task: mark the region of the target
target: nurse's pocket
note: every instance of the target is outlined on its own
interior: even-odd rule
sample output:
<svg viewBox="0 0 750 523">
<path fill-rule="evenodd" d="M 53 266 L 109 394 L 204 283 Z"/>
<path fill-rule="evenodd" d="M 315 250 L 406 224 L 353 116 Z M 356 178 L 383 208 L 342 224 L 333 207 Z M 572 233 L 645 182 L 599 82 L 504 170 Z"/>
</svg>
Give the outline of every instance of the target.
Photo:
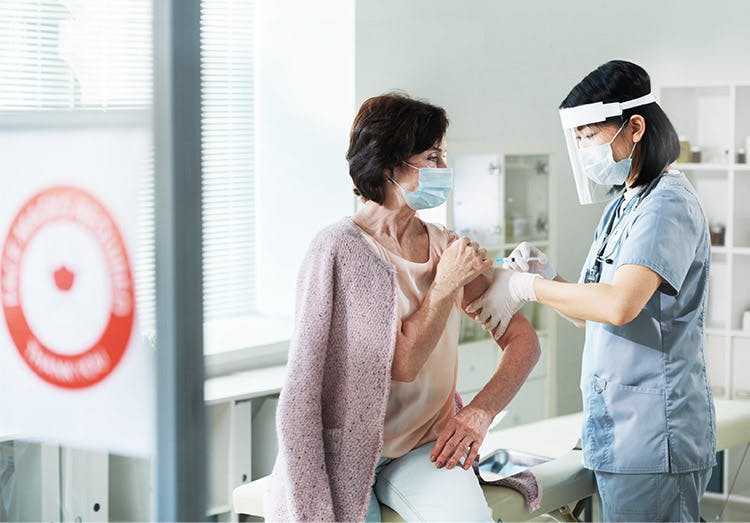
<svg viewBox="0 0 750 523">
<path fill-rule="evenodd" d="M 616 468 L 623 472 L 668 472 L 668 455 L 666 409 L 665 394 L 663 389 L 611 383 L 605 392 L 609 392 L 609 406 L 614 424 L 614 436 L 612 457 Z"/>
<path fill-rule="evenodd" d="M 602 501 L 609 509 L 610 516 L 614 516 L 616 521 L 644 521 L 644 517 L 637 517 L 634 515 L 655 515 L 658 511 L 658 497 L 661 484 L 661 474 L 613 474 L 601 472 L 596 472 L 597 485 Z"/>
</svg>

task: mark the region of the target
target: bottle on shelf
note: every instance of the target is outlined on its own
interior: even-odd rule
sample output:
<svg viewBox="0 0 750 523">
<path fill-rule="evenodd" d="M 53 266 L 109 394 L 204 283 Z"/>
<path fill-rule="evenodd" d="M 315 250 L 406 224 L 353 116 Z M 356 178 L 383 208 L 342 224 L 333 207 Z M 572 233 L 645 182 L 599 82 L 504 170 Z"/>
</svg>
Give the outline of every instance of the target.
<svg viewBox="0 0 750 523">
<path fill-rule="evenodd" d="M 690 162 L 693 163 L 700 163 L 702 160 L 702 152 L 700 146 L 691 146 L 690 149 Z"/>
<path fill-rule="evenodd" d="M 691 149 L 689 139 L 685 136 L 679 136 L 680 151 L 676 162 L 682 163 L 686 163 L 690 161 L 691 155 Z"/>
<path fill-rule="evenodd" d="M 724 224 L 716 222 L 710 225 L 710 238 L 712 246 L 724 246 L 726 226 Z"/>
</svg>

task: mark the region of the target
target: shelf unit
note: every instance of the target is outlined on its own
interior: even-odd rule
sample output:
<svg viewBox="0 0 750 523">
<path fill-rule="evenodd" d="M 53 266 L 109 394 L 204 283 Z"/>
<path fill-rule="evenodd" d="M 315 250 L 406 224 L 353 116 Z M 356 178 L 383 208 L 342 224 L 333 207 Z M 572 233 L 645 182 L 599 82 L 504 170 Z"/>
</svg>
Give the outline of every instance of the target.
<svg viewBox="0 0 750 523">
<path fill-rule="evenodd" d="M 549 233 L 550 192 L 549 188 L 550 154 L 474 154 L 464 148 L 465 152 L 450 159 L 455 172 L 455 189 L 441 215 L 424 216 L 445 224 L 459 235 L 473 238 L 494 258 L 507 256 L 521 241 L 527 241 L 548 252 L 553 243 Z M 552 311 L 532 302 L 522 309 L 535 328 L 542 348 L 541 359 L 517 394 L 497 420 L 493 428 L 499 429 L 531 422 L 547 417 L 551 411 L 549 367 L 553 360 L 548 356 L 554 345 Z M 503 355 L 495 343 L 481 327 L 466 317 L 462 317 L 459 355 L 459 372 L 457 389 L 467 404 L 489 380 Z"/>
<path fill-rule="evenodd" d="M 283 386 L 286 372 L 286 365 L 279 365 L 231 374 L 207 379 L 205 385 L 205 399 L 208 433 L 209 484 L 207 517 L 215 521 L 238 521 L 238 516 L 232 512 L 232 491 L 238 486 L 270 474 L 278 451 L 278 444 L 275 431 L 275 416 L 279 394 Z"/>
<path fill-rule="evenodd" d="M 723 228 L 723 242 L 712 234 L 711 266 L 706 321 L 706 358 L 710 382 L 716 398 L 750 401 L 750 328 L 743 330 L 742 317 L 745 311 L 750 311 L 750 207 L 745 200 L 750 193 L 750 163 L 736 163 L 739 149 L 745 149 L 745 160 L 750 146 L 750 84 L 728 84 L 711 86 L 668 86 L 660 89 L 660 102 L 681 136 L 700 147 L 705 163 L 678 163 L 674 166 L 685 173 L 695 187 L 703 205 L 712 231 L 718 232 Z M 734 478 L 745 450 L 744 446 L 724 452 L 722 491 L 728 488 Z M 737 501 L 750 501 L 750 465 L 745 464 L 740 471 L 733 493 Z"/>
</svg>

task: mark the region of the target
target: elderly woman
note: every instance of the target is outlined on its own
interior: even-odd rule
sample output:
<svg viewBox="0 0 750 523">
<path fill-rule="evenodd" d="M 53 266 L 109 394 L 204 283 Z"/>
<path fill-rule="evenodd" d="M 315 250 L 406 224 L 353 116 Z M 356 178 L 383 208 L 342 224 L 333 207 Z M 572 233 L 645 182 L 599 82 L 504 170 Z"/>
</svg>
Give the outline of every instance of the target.
<svg viewBox="0 0 750 523">
<path fill-rule="evenodd" d="M 491 262 L 477 244 L 438 225 L 423 222 L 415 211 L 443 204 L 452 188 L 453 172 L 445 167 L 447 117 L 443 109 L 396 93 L 368 99 L 359 110 L 353 125 L 347 157 L 355 192 L 365 203 L 359 212 L 321 231 L 312 242 L 299 277 L 295 328 L 290 346 L 287 381 L 280 398 L 277 419 L 279 451 L 266 500 L 270 520 L 379 521 L 379 502 L 389 505 L 406 519 L 484 521 L 492 518 L 471 465 L 495 415 L 509 403 L 539 358 L 539 345 L 533 329 L 521 314 L 502 319 L 493 333 L 505 354 L 493 377 L 468 405 L 456 414 L 455 403 L 460 315 L 463 307 L 486 291 L 492 279 Z"/>
</svg>

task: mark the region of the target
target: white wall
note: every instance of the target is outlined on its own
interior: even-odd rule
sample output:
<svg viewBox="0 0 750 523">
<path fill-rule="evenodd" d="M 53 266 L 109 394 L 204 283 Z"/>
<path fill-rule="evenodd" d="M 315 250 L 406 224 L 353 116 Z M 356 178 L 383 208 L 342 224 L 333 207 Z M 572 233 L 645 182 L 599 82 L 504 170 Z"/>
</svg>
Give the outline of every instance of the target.
<svg viewBox="0 0 750 523">
<path fill-rule="evenodd" d="M 270 315 L 289 316 L 293 309 L 296 275 L 307 247 L 314 234 L 324 226 L 352 213 L 354 202 L 345 156 L 348 144 L 348 132 L 356 110 L 354 93 L 355 3 L 349 0 L 329 0 L 325 2 L 311 2 L 304 0 L 274 0 L 258 2 L 257 77 L 257 121 L 258 181 L 257 192 L 258 232 L 258 305 L 261 312 Z"/>
<path fill-rule="evenodd" d="M 664 84 L 717 84 L 750 79 L 750 2 L 739 0 L 711 2 L 687 2 L 679 0 L 604 2 L 597 0 L 527 0 L 522 2 L 437 0 L 357 0 L 356 102 L 396 87 L 445 107 L 451 120 L 448 145 L 450 152 L 553 152 L 551 228 L 557 236 L 559 249 L 551 254 L 563 276 L 576 279 L 602 206 L 579 207 L 569 169 L 557 113 L 558 105 L 572 87 L 591 70 L 610 59 L 626 59 L 640 64 L 651 74 L 654 93 Z M 557 386 L 557 412 L 564 413 L 580 409 L 579 376 L 583 334 L 560 319 L 558 323 Z"/>
</svg>

